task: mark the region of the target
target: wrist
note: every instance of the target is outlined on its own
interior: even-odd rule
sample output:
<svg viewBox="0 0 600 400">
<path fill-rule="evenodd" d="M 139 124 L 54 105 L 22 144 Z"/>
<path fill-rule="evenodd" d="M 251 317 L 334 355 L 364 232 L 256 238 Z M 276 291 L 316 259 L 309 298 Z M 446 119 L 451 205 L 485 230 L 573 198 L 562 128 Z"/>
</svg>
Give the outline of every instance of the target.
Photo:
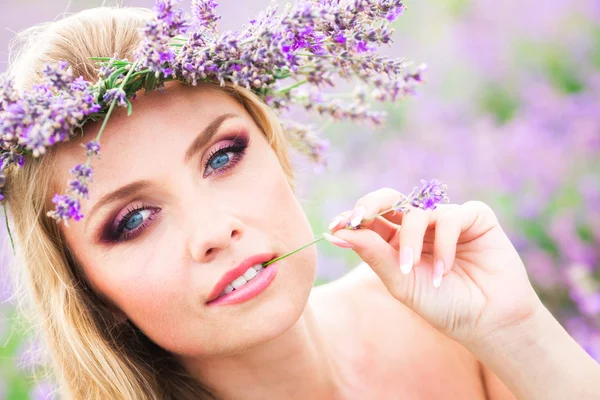
<svg viewBox="0 0 600 400">
<path fill-rule="evenodd" d="M 597 384 L 600 380 L 600 367 L 573 339 L 553 316 L 547 308 L 541 303 L 527 319 L 491 331 L 481 339 L 471 344 L 470 349 L 477 358 L 501 379 L 518 398 L 536 400 L 540 399 L 547 400 L 573 398 L 590 399 L 600 398 L 600 388 Z"/>
<path fill-rule="evenodd" d="M 515 320 L 504 324 L 497 324 L 480 332 L 473 341 L 466 345 L 474 354 L 483 356 L 496 353 L 503 353 L 520 352 L 539 343 L 541 339 L 556 329 L 563 329 L 560 325 L 541 301 L 538 299 L 529 312 Z"/>
</svg>

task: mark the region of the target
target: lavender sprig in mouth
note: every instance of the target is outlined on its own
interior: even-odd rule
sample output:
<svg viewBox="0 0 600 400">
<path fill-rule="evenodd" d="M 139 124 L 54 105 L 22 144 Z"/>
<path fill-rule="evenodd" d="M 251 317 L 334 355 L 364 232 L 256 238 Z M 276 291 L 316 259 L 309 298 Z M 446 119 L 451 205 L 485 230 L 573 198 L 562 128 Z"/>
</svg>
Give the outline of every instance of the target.
<svg viewBox="0 0 600 400">
<path fill-rule="evenodd" d="M 415 187 L 410 195 L 402 197 L 401 199 L 394 203 L 392 207 L 377 214 L 371 217 L 363 219 L 361 223 L 374 219 L 391 211 L 403 212 L 406 213 L 410 211 L 411 207 L 418 208 L 425 210 L 429 209 L 433 210 L 437 208 L 438 204 L 450 202 L 447 193 L 447 186 L 435 179 L 429 181 L 421 180 L 422 188 Z M 266 263 L 262 264 L 265 267 L 272 263 L 287 257 L 303 249 L 326 238 L 322 236 L 299 248 L 293 251 L 283 255 Z M 360 228 L 360 224 L 352 226 L 349 221 L 344 229 L 355 230 Z"/>
</svg>

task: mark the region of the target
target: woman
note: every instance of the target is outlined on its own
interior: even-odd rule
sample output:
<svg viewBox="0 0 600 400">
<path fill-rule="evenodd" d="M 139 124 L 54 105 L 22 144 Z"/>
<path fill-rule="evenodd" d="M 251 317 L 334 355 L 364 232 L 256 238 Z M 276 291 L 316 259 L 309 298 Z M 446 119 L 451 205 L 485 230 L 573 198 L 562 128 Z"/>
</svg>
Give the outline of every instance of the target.
<svg viewBox="0 0 600 400">
<path fill-rule="evenodd" d="M 260 270 L 262 264 L 314 239 L 310 225 L 294 193 L 294 184 L 284 135 L 273 113 L 250 90 L 204 83 L 194 87 L 172 82 L 162 90 L 138 95 L 132 116 L 122 109 L 115 110 L 104 132 L 101 158 L 95 162 L 94 186 L 82 208 L 86 220 L 66 226 L 47 219 L 52 195 L 69 179 L 65 171 L 81 159 L 81 147 L 100 130 L 99 122 L 87 123 L 84 135 L 52 149 L 47 155 L 7 176 L 6 196 L 22 262 L 20 270 L 35 322 L 41 326 L 63 398 L 87 399 L 531 399 L 600 398 L 600 368 L 569 336 L 536 297 L 520 259 L 489 207 L 479 202 L 441 206 L 433 212 L 414 208 L 408 213 L 389 213 L 371 221 L 362 220 L 389 208 L 401 195 L 390 188 L 368 194 L 331 224 L 331 243 L 354 250 L 365 262 L 339 280 L 313 289 L 317 257 L 313 246 Z M 101 8 L 82 12 L 32 32 L 23 52 L 13 60 L 8 70 L 22 89 L 38 83 L 45 63 L 66 59 L 76 75 L 95 82 L 95 66 L 89 57 L 118 55 L 129 59 L 140 40 L 137 29 L 149 15 L 146 10 Z M 240 290 L 251 278 L 260 283 Z M 341 229 L 349 223 L 362 229 Z"/>
</svg>

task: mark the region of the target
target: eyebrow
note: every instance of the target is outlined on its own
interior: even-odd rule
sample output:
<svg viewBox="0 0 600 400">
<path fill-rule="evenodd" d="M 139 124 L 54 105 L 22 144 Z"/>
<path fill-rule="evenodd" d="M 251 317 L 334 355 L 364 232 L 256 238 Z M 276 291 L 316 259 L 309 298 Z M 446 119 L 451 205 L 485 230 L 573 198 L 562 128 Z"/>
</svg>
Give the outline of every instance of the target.
<svg viewBox="0 0 600 400">
<path fill-rule="evenodd" d="M 184 163 L 188 163 L 190 159 L 194 157 L 194 155 L 208 144 L 213 137 L 218 131 L 223 122 L 231 118 L 239 116 L 234 113 L 226 113 L 214 119 L 195 139 L 189 147 L 185 154 Z"/>
<path fill-rule="evenodd" d="M 187 164 L 201 149 L 205 147 L 216 134 L 223 123 L 230 118 L 238 117 L 238 115 L 234 113 L 228 113 L 220 115 L 216 118 L 205 128 L 201 131 L 188 148 L 185 154 L 184 161 Z M 151 182 L 147 180 L 141 180 L 122 186 L 122 187 L 103 196 L 93 207 L 89 213 L 90 216 L 94 214 L 98 209 L 107 204 L 130 196 L 137 192 L 147 188 L 151 186 Z"/>
</svg>

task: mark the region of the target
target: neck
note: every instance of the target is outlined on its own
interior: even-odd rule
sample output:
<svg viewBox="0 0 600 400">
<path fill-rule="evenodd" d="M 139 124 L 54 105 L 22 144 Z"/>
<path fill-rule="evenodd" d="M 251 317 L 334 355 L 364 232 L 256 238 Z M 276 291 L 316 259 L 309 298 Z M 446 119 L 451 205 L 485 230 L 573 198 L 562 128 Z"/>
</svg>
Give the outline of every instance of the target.
<svg viewBox="0 0 600 400">
<path fill-rule="evenodd" d="M 186 367 L 194 376 L 211 389 L 222 399 L 246 399 L 250 400 L 270 398 L 283 399 L 333 399 L 340 398 L 341 387 L 337 372 L 335 357 L 320 327 L 309 302 L 302 315 L 294 325 L 279 337 L 244 352 L 233 355 L 187 360 Z"/>
</svg>

